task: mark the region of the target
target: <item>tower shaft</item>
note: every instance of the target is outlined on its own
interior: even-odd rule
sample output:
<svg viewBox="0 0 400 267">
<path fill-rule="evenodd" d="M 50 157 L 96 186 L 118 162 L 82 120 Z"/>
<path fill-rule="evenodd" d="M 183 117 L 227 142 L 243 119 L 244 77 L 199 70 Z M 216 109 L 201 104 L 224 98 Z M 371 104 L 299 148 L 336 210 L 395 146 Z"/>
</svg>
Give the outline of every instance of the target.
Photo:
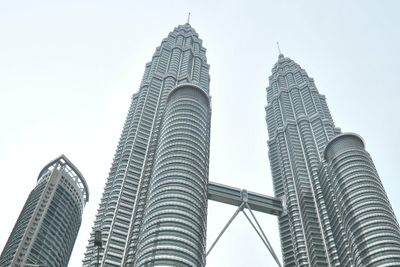
<svg viewBox="0 0 400 267">
<path fill-rule="evenodd" d="M 322 195 L 317 175 L 322 152 L 326 144 L 339 130 L 335 129 L 333 121 L 325 101 L 325 97 L 319 94 L 313 81 L 299 65 L 281 54 L 278 61 L 273 69 L 267 93 L 268 104 L 266 108 L 267 114 L 266 118 L 269 135 L 269 152 L 275 195 L 285 199 L 287 206 L 287 213 L 279 218 L 279 224 L 284 262 L 285 266 L 330 266 L 329 255 L 335 255 L 334 245 L 330 245 L 325 236 L 330 233 L 329 225 L 325 220 L 325 209 L 323 201 L 319 201 Z M 333 253 L 327 252 L 334 249 Z"/>
<path fill-rule="evenodd" d="M 95 230 L 100 229 L 105 245 L 100 254 L 102 266 L 120 266 L 124 264 L 129 265 L 134 261 L 141 229 L 153 172 L 160 135 L 161 126 L 169 93 L 180 84 L 191 84 L 201 89 L 204 93 L 208 94 L 209 86 L 209 67 L 205 55 L 205 50 L 202 46 L 202 41 L 192 27 L 187 22 L 185 25 L 179 26 L 164 39 L 154 54 L 151 61 L 146 66 L 139 92 L 133 95 L 131 105 L 120 139 L 95 221 L 83 263 L 83 266 L 95 266 L 95 260 L 93 246 Z"/>
<path fill-rule="evenodd" d="M 341 134 L 339 129 L 335 128 L 324 97 L 318 93 L 313 81 L 299 65 L 280 54 L 278 62 L 274 66 L 267 91 L 268 106 L 266 107 L 269 136 L 269 154 L 275 193 L 277 197 L 283 198 L 287 204 L 287 212 L 279 217 L 279 223 L 284 266 L 350 266 L 363 267 L 400 266 L 400 229 L 371 158 L 364 148 L 364 143 L 357 134 Z"/>
</svg>

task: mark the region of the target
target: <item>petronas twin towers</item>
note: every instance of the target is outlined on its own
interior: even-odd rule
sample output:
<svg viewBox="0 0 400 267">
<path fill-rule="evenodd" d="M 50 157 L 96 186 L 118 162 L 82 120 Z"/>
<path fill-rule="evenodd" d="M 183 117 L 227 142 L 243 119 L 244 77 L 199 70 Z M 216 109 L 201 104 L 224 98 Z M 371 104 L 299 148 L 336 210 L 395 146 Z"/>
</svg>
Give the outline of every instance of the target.
<svg viewBox="0 0 400 267">
<path fill-rule="evenodd" d="M 101 231 L 103 245 L 99 253 L 100 266 L 205 266 L 207 211 L 207 199 L 215 200 L 208 178 L 211 112 L 209 90 L 209 67 L 201 40 L 191 25 L 187 23 L 174 29 L 156 50 L 150 63 L 146 64 L 144 75 L 138 93 L 133 95 L 131 104 L 101 200 L 83 262 L 83 266 L 97 266 L 97 251 L 94 245 L 96 229 Z M 400 233 L 399 226 L 371 158 L 365 150 L 363 141 L 357 134 L 345 133 L 335 127 L 324 97 L 320 95 L 313 81 L 299 65 L 281 54 L 273 69 L 267 93 L 268 104 L 266 108 L 269 139 L 269 152 L 275 195 L 280 206 L 282 202 L 285 209 L 269 212 L 278 216 L 284 266 L 400 266 Z"/>
</svg>

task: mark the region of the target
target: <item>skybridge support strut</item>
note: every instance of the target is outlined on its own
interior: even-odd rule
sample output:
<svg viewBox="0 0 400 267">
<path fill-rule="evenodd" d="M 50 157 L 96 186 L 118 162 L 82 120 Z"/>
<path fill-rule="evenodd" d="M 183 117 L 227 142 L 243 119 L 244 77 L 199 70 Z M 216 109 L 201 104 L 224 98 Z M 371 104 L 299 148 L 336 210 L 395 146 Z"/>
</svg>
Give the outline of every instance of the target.
<svg viewBox="0 0 400 267">
<path fill-rule="evenodd" d="M 282 200 L 257 193 L 249 192 L 246 190 L 241 190 L 237 188 L 227 186 L 211 182 L 208 185 L 208 199 L 220 202 L 227 204 L 234 205 L 238 207 L 234 213 L 210 247 L 206 254 L 207 257 L 216 244 L 238 214 L 242 211 L 251 225 L 263 242 L 279 267 L 281 267 L 279 260 L 254 214 L 252 210 L 254 210 L 273 215 L 280 216 L 284 211 Z M 255 224 L 244 210 L 246 207 L 249 211 L 251 216 L 255 222 Z"/>
<path fill-rule="evenodd" d="M 229 226 L 231 223 L 236 217 L 243 208 L 244 207 L 244 203 L 242 203 L 235 212 L 228 222 L 224 227 L 218 236 L 209 249 L 206 254 L 207 257 L 208 255 L 214 247 L 223 234 Z"/>
</svg>

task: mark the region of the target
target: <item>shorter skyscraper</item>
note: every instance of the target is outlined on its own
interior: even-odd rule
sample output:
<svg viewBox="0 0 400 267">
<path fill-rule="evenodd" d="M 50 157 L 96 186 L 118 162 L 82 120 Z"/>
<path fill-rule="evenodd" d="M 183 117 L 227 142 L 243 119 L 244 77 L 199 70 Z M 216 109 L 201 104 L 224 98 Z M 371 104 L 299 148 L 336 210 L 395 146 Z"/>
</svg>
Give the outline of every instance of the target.
<svg viewBox="0 0 400 267">
<path fill-rule="evenodd" d="M 68 263 L 82 220 L 82 214 L 84 206 L 89 199 L 88 187 L 84 178 L 77 168 L 63 155 L 52 161 L 43 168 L 38 177 L 36 186 L 30 194 L 22 210 L 0 257 L 0 267 L 41 266 L 53 266 L 66 267 Z"/>
</svg>

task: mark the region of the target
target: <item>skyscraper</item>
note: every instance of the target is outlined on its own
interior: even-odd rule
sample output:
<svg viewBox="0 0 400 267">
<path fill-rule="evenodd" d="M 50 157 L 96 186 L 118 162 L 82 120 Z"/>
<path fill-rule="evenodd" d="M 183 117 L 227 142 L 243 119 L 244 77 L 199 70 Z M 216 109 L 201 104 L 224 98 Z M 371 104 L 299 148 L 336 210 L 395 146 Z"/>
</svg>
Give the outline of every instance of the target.
<svg viewBox="0 0 400 267">
<path fill-rule="evenodd" d="M 287 207 L 287 212 L 279 217 L 279 225 L 284 266 L 400 266 L 400 230 L 390 204 L 369 154 L 365 151 L 363 142 L 360 137 L 354 134 L 341 134 L 340 129 L 335 127 L 324 96 L 319 94 L 314 82 L 300 66 L 292 60 L 280 54 L 278 61 L 272 69 L 267 94 L 266 118 L 269 136 L 269 155 L 275 195 L 283 199 Z"/>
<path fill-rule="evenodd" d="M 150 63 L 146 64 L 144 75 L 138 93 L 133 95 L 131 104 L 101 200 L 83 262 L 83 266 L 96 266 L 96 252 L 94 248 L 94 231 L 101 230 L 104 245 L 100 254 L 101 266 L 129 266 L 159 261 L 168 264 L 180 264 L 189 262 L 197 266 L 205 265 L 204 253 L 197 253 L 205 250 L 205 229 L 206 218 L 210 119 L 211 113 L 208 93 L 209 89 L 209 69 L 201 39 L 188 22 L 174 29 L 156 50 Z M 166 188 L 170 189 L 169 194 L 160 195 Z M 189 248 L 182 248 L 181 243 L 189 244 Z M 167 232 L 175 230 L 175 238 Z M 159 250 L 153 250 L 157 247 L 163 248 Z"/>
<path fill-rule="evenodd" d="M 63 155 L 47 164 L 41 171 L 37 180 L 37 184 L 30 194 L 22 210 L 0 257 L 0 267 L 39 266 L 57 266 L 66 267 L 70 257 L 81 223 L 83 209 L 86 203 L 89 199 L 88 187 L 82 175 L 76 167 Z"/>
</svg>

